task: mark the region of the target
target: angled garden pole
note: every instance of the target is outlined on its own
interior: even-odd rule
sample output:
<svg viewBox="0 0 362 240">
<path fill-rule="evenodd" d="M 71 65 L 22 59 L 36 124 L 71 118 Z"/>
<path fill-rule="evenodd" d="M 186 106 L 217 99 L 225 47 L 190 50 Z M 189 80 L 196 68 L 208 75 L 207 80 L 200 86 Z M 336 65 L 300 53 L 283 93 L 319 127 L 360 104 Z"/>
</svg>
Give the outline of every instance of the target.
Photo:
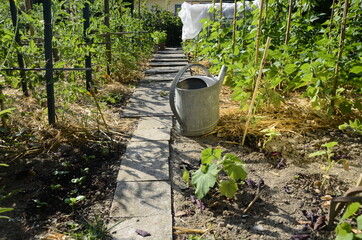
<svg viewBox="0 0 362 240">
<path fill-rule="evenodd" d="M 45 72 L 46 86 L 47 98 L 48 114 L 48 118 L 49 124 L 53 125 L 55 122 L 55 105 L 54 94 L 53 71 L 52 48 L 52 21 L 51 6 L 52 0 L 44 0 L 43 3 L 44 30 L 44 39 L 45 59 L 46 63 L 45 68 L 46 68 Z"/>
<path fill-rule="evenodd" d="M 257 95 L 259 86 L 261 81 L 262 74 L 264 66 L 268 51 L 271 40 L 270 36 L 269 38 L 268 36 L 267 40 L 263 56 L 259 71 L 257 80 L 255 84 L 254 90 L 249 108 L 248 112 L 247 119 L 245 126 L 245 128 L 241 144 L 244 145 L 245 140 L 250 122 L 252 115 L 254 103 Z"/>
<path fill-rule="evenodd" d="M 18 11 L 16 6 L 15 4 L 15 0 L 9 0 L 11 13 L 12 22 L 15 29 L 15 40 L 18 45 L 20 45 L 20 37 L 18 17 L 17 11 Z M 20 74 L 22 90 L 25 96 L 29 96 L 25 71 L 21 70 L 20 69 Z M 17 57 L 19 68 L 25 68 L 23 56 L 18 50 Z"/>
</svg>

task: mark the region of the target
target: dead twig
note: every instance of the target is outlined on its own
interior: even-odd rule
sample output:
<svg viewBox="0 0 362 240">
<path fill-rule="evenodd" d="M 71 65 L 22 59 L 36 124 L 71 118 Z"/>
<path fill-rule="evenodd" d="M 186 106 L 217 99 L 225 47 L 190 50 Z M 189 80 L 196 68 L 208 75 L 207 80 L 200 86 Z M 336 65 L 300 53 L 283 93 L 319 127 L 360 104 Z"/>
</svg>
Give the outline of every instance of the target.
<svg viewBox="0 0 362 240">
<path fill-rule="evenodd" d="M 251 201 L 247 207 L 247 208 L 242 212 L 247 213 L 249 209 L 253 206 L 256 201 L 260 196 L 262 190 L 260 189 L 260 185 L 259 185 L 256 191 L 254 199 Z"/>
</svg>

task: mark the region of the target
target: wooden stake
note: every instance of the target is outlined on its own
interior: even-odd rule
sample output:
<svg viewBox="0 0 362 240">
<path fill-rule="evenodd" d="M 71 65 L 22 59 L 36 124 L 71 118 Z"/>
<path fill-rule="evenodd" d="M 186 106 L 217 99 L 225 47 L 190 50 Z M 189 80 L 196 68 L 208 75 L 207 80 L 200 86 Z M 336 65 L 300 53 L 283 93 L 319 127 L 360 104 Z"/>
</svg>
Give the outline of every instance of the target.
<svg viewBox="0 0 362 240">
<path fill-rule="evenodd" d="M 236 38 L 236 24 L 237 8 L 237 0 L 234 0 L 234 11 L 233 26 L 232 43 L 232 52 L 233 56 L 232 60 L 232 64 L 234 64 L 235 60 L 235 55 L 234 50 L 235 52 Z"/>
<path fill-rule="evenodd" d="M 291 20 L 293 8 L 293 0 L 289 0 L 289 8 L 288 17 L 287 24 L 286 33 L 285 40 L 285 44 L 288 44 L 290 35 L 290 30 Z"/>
<path fill-rule="evenodd" d="M 261 79 L 263 69 L 267 55 L 268 49 L 272 38 L 268 37 L 267 40 L 263 56 L 259 71 L 258 77 L 256 82 L 251 102 L 249 107 L 247 119 L 245 126 L 244 134 L 242 139 L 242 143 L 240 144 L 244 145 L 245 139 L 248 129 L 251 117 L 252 117 L 253 108 L 254 104 L 257 94 Z"/>
<path fill-rule="evenodd" d="M 258 62 L 259 49 L 260 41 L 261 30 L 262 16 L 263 12 L 264 0 L 261 0 L 260 4 L 259 15 L 258 22 L 258 26 L 256 40 L 255 57 L 255 69 L 257 68 Z"/>
<path fill-rule="evenodd" d="M 346 26 L 346 22 L 348 10 L 349 2 L 348 0 L 345 0 L 343 15 L 343 17 L 341 25 L 341 30 L 340 34 L 339 45 L 338 49 L 336 67 L 335 65 L 334 80 L 333 85 L 332 92 L 331 109 L 334 109 L 336 93 L 338 85 L 338 76 L 340 64 L 340 59 L 342 56 L 344 43 Z"/>
</svg>

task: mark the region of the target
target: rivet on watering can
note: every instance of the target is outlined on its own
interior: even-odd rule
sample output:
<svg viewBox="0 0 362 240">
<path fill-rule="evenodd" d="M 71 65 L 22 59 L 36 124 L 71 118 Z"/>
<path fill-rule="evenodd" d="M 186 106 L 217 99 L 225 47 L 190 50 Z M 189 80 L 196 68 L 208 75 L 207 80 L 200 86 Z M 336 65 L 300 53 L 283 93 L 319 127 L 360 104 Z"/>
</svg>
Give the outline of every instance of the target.
<svg viewBox="0 0 362 240">
<path fill-rule="evenodd" d="M 177 127 L 181 134 L 185 136 L 199 136 L 211 132 L 217 124 L 219 119 L 219 95 L 224 78 L 226 74 L 227 68 L 226 66 L 222 66 L 218 78 L 212 77 L 207 68 L 200 64 L 189 64 L 179 71 L 176 75 L 172 83 L 170 91 L 170 97 L 169 99 L 172 112 L 173 112 L 178 123 Z M 181 80 L 182 75 L 190 68 L 195 66 L 200 68 L 205 72 L 206 76 L 202 75 L 198 75 L 185 78 Z"/>
</svg>

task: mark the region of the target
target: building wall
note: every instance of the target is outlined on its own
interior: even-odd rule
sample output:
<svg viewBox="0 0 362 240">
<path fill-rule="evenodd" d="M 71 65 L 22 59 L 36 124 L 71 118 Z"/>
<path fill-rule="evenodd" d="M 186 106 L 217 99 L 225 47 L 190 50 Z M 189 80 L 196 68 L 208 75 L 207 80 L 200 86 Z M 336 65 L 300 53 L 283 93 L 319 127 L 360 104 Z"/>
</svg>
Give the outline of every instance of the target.
<svg viewBox="0 0 362 240">
<path fill-rule="evenodd" d="M 178 7 L 182 6 L 180 5 L 186 0 L 146 0 L 146 5 L 150 6 L 154 5 L 158 5 L 163 9 L 169 11 L 173 13 L 176 13 L 177 6 Z M 138 4 L 138 2 L 139 0 L 135 0 L 135 9 Z M 140 0 L 141 2 L 141 3 L 145 0 Z"/>
</svg>

